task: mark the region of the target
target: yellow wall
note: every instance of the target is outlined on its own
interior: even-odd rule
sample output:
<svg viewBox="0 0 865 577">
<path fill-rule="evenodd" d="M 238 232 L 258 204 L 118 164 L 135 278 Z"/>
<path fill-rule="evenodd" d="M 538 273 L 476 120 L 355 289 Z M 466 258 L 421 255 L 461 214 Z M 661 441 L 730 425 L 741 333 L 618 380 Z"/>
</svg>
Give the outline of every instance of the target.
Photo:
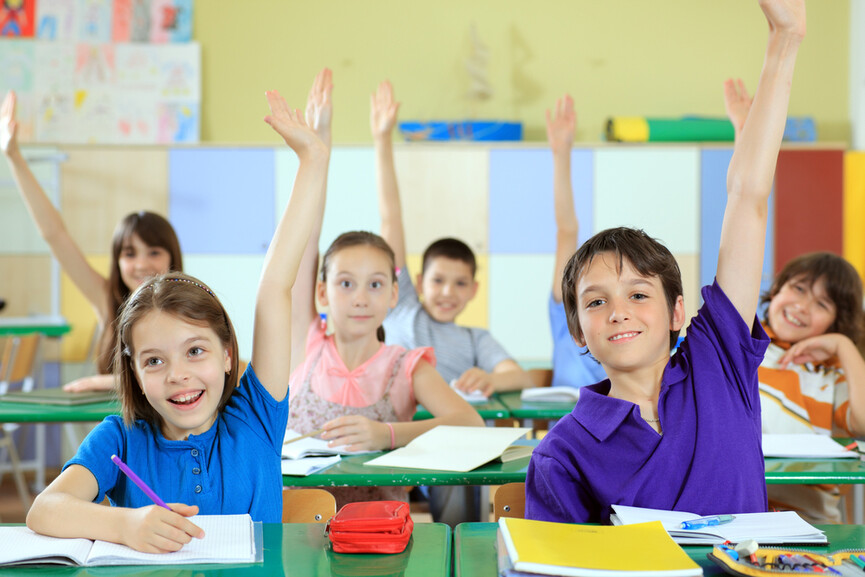
<svg viewBox="0 0 865 577">
<path fill-rule="evenodd" d="M 440 0 L 430 3 L 393 0 L 258 0 L 240 3 L 233 0 L 208 0 L 195 3 L 194 38 L 202 44 L 203 74 L 202 141 L 220 143 L 275 142 L 275 137 L 261 120 L 266 113 L 263 90 L 278 88 L 294 106 L 303 107 L 308 88 L 317 70 L 326 65 L 334 69 L 335 142 L 342 143 L 368 142 L 368 95 L 382 78 L 390 78 L 402 103 L 401 119 L 461 118 L 471 116 L 524 121 L 527 140 L 544 140 L 543 113 L 566 90 L 574 95 L 578 111 L 578 141 L 599 141 L 604 121 L 610 115 L 674 116 L 684 114 L 723 115 L 721 83 L 728 76 L 741 76 L 752 89 L 756 86 L 765 47 L 766 24 L 755 0 L 470 0 Z M 849 141 L 849 0 L 819 0 L 808 2 L 808 37 L 800 53 L 790 108 L 791 115 L 813 115 L 817 120 L 820 140 Z M 473 107 L 464 97 L 469 81 L 463 64 L 470 52 L 470 26 L 473 21 L 490 52 L 489 79 L 497 93 L 492 100 Z"/>
</svg>

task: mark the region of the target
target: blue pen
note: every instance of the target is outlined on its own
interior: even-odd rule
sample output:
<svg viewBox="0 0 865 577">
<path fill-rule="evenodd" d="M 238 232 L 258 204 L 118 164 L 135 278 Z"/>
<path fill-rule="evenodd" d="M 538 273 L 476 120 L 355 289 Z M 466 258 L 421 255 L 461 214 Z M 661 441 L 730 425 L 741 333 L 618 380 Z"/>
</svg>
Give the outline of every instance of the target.
<svg viewBox="0 0 865 577">
<path fill-rule="evenodd" d="M 715 526 L 729 523 L 735 519 L 735 515 L 716 515 L 714 516 L 709 516 L 682 522 L 681 525 L 681 529 L 688 530 L 694 530 L 704 528 L 710 526 Z"/>
</svg>

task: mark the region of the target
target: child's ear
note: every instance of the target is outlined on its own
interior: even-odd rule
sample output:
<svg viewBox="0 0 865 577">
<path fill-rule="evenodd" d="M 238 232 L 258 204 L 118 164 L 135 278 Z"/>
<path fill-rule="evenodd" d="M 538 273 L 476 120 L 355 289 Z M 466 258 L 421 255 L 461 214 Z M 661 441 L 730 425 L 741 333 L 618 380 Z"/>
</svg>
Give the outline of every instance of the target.
<svg viewBox="0 0 865 577">
<path fill-rule="evenodd" d="M 685 322 L 685 317 L 684 300 L 682 294 L 677 297 L 671 316 L 670 330 L 675 331 L 680 331 Z"/>
<path fill-rule="evenodd" d="M 329 303 L 328 302 L 326 291 L 326 286 L 324 282 L 319 280 L 316 284 L 316 295 L 318 303 L 320 307 L 327 307 Z"/>
<path fill-rule="evenodd" d="M 393 287 L 391 299 L 389 304 L 389 308 L 394 308 L 397 306 L 399 295 L 399 286 L 396 282 L 393 283 Z"/>
<path fill-rule="evenodd" d="M 225 356 L 224 363 L 224 371 L 227 375 L 231 372 L 232 364 L 232 359 L 231 352 L 229 348 L 224 348 L 224 355 Z"/>
<path fill-rule="evenodd" d="M 475 280 L 473 280 L 472 290 L 471 291 L 471 295 L 469 299 L 470 300 L 474 299 L 476 295 L 479 288 L 479 283 Z"/>
<path fill-rule="evenodd" d="M 415 284 L 416 292 L 419 294 L 423 293 L 422 292 L 421 288 L 423 284 L 423 273 L 418 273 L 416 276 L 416 280 Z"/>
</svg>

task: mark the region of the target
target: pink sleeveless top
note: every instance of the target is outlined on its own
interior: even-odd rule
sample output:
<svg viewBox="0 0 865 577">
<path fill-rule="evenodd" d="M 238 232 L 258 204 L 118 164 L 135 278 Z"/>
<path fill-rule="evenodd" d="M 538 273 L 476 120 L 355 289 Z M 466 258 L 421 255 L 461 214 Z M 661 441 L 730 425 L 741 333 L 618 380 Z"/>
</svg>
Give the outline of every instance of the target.
<svg viewBox="0 0 865 577">
<path fill-rule="evenodd" d="M 325 336 L 323 329 L 316 320 L 310 328 L 308 335 L 305 361 L 291 374 L 288 428 L 303 434 L 313 431 L 332 419 L 347 415 L 360 415 L 379 422 L 394 422 L 410 420 L 416 411 L 417 402 L 414 397 L 412 385 L 412 374 L 418 362 L 424 358 L 434 366 L 435 358 L 431 347 L 406 351 L 403 347 L 382 345 L 375 355 L 353 371 L 348 371 L 338 354 L 332 338 Z M 349 502 L 377 500 L 408 500 L 406 487 L 324 487 L 336 497 L 338 508 Z"/>
</svg>

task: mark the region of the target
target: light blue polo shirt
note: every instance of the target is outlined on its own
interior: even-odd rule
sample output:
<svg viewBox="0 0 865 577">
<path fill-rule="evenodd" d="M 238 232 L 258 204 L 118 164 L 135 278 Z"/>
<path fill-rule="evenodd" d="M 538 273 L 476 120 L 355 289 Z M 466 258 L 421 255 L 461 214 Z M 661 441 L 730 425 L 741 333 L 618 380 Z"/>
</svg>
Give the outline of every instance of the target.
<svg viewBox="0 0 865 577">
<path fill-rule="evenodd" d="M 288 397 L 277 402 L 260 383 L 250 364 L 228 403 L 210 429 L 201 435 L 192 435 L 186 440 L 167 440 L 158 429 L 141 420 L 128 429 L 119 416 L 109 416 L 87 436 L 76 454 L 63 468 L 76 464 L 86 467 L 96 478 L 100 490 L 93 502 L 101 502 L 106 495 L 113 506 L 136 508 L 154 503 L 111 462 L 110 456 L 115 453 L 167 503 L 176 502 L 199 506 L 201 514 L 236 514 L 249 513 L 254 521 L 281 523 L 282 507 L 281 449 L 288 416 Z"/>
</svg>

